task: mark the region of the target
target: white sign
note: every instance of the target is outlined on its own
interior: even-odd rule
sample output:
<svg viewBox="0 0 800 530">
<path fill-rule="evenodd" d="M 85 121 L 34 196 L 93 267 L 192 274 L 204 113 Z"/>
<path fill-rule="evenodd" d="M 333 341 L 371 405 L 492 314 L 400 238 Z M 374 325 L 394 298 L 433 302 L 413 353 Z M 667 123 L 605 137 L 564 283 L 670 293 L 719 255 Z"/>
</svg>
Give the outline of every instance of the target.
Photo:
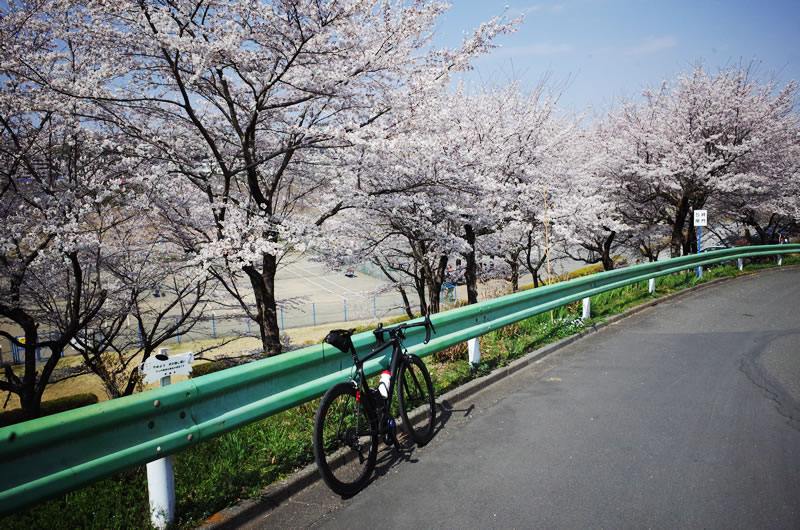
<svg viewBox="0 0 800 530">
<path fill-rule="evenodd" d="M 175 375 L 188 375 L 192 370 L 191 364 L 193 361 L 193 351 L 168 357 L 160 355 L 150 357 L 144 362 L 139 365 L 139 372 L 144 378 L 144 383 L 150 383 L 158 381 L 164 377 Z"/>
<path fill-rule="evenodd" d="M 697 227 L 703 226 L 707 226 L 707 210 L 694 210 L 694 226 Z"/>
</svg>

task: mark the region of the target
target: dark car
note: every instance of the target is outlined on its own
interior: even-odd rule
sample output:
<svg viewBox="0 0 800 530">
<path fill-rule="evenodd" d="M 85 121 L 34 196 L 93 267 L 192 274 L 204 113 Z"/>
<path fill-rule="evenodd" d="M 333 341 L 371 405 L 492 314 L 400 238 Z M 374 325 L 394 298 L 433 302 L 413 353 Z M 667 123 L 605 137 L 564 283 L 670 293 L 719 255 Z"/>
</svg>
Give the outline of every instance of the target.
<svg viewBox="0 0 800 530">
<path fill-rule="evenodd" d="M 723 241 L 723 242 L 705 247 L 702 247 L 699 253 L 703 253 L 730 248 L 732 247 L 727 244 Z M 721 265 L 726 266 L 732 263 L 729 261 L 723 261 L 721 262 L 705 265 L 704 266 L 705 268 L 709 268 Z"/>
</svg>

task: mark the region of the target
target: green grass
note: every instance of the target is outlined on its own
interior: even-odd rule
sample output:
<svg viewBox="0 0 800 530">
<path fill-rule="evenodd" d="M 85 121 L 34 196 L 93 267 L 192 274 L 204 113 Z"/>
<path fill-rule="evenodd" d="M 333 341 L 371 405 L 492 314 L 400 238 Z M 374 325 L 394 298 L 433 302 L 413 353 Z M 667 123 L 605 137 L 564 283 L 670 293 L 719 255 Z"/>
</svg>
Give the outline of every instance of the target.
<svg viewBox="0 0 800 530">
<path fill-rule="evenodd" d="M 174 466 L 178 517 L 177 526 L 189 528 L 197 525 L 214 513 L 243 499 L 258 496 L 259 491 L 287 476 L 297 469 L 313 461 L 312 438 L 314 417 L 319 399 L 231 432 L 189 450 L 176 454 Z M 149 520 L 147 487 L 145 465 L 133 469 L 55 499 L 44 502 L 29 510 L 3 519 L 1 526 L 7 529 L 49 528 L 54 529 L 95 528 L 145 528 Z"/>
<path fill-rule="evenodd" d="M 247 426 L 175 455 L 175 481 L 178 518 L 175 527 L 190 528 L 199 524 L 212 514 L 245 498 L 257 497 L 260 491 L 313 461 L 312 438 L 314 417 L 319 400 L 308 403 Z M 507 364 L 537 348 L 583 330 L 588 326 L 647 301 L 720 277 L 735 276 L 776 266 L 772 263 L 748 265 L 742 273 L 729 265 L 705 270 L 703 279 L 698 279 L 693 271 L 657 278 L 655 295 L 649 295 L 647 282 L 641 282 L 592 297 L 592 320 L 585 322 L 580 321 L 581 303 L 576 302 L 536 316 L 481 337 L 481 363 L 473 368 L 467 361 L 466 345 L 460 345 L 425 359 L 431 373 L 437 395 Z M 33 508 L 0 520 L 0 526 L 9 529 L 24 529 L 46 527 L 50 529 L 97 528 L 140 528 L 148 526 L 149 516 L 145 467 L 141 466 L 38 505 Z M 784 265 L 800 264 L 800 256 L 784 257 Z"/>
</svg>

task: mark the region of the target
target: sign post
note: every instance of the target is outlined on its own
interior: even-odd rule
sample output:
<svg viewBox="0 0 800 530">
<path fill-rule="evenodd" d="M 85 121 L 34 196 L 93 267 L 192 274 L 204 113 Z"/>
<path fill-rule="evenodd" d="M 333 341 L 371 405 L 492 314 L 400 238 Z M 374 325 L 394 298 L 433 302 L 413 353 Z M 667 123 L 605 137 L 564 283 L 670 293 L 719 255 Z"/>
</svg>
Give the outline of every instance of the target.
<svg viewBox="0 0 800 530">
<path fill-rule="evenodd" d="M 702 227 L 707 225 L 707 210 L 694 210 L 694 225 L 698 230 L 698 236 L 697 253 L 699 254 L 701 251 L 701 243 Z M 703 274 L 702 266 L 697 266 L 697 274 L 698 278 L 702 278 Z"/>
<path fill-rule="evenodd" d="M 175 520 L 175 496 L 173 462 L 173 455 L 150 462 L 146 465 L 151 516 L 151 523 L 155 528 L 164 529 Z M 139 372 L 144 378 L 144 383 L 160 382 L 160 388 L 171 384 L 171 375 L 187 375 L 192 371 L 193 352 L 168 357 L 169 348 L 160 348 L 158 355 L 149 358 L 139 365 Z"/>
</svg>

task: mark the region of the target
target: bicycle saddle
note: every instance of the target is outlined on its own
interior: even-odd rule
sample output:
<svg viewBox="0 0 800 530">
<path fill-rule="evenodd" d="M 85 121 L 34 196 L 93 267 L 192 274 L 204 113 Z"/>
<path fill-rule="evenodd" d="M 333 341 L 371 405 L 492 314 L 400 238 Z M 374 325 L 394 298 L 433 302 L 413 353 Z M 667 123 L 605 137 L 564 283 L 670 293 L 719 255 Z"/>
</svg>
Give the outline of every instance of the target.
<svg viewBox="0 0 800 530">
<path fill-rule="evenodd" d="M 353 348 L 352 344 L 351 335 L 354 333 L 355 329 L 350 329 L 346 330 L 342 329 L 338 329 L 334 330 L 331 330 L 323 341 L 335 347 L 345 353 L 350 353 Z"/>
</svg>

